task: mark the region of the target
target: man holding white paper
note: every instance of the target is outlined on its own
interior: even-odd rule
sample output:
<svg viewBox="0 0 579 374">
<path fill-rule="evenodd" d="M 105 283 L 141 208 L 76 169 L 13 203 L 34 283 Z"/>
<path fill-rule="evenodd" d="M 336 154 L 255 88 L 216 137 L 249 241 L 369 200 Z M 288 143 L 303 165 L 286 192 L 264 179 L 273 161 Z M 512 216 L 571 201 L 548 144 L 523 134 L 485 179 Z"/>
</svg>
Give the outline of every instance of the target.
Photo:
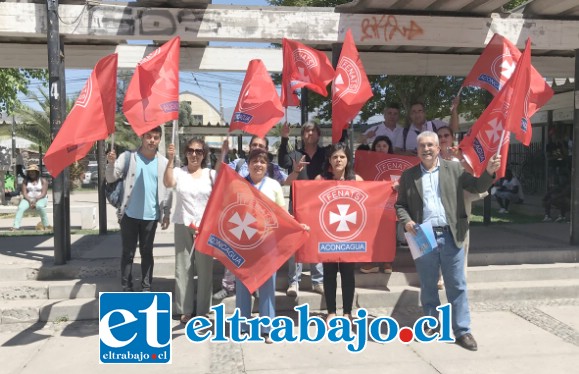
<svg viewBox="0 0 579 374">
<path fill-rule="evenodd" d="M 477 351 L 477 344 L 470 331 L 470 316 L 464 267 L 465 260 L 463 242 L 468 229 L 468 222 L 464 204 L 463 189 L 475 193 L 486 192 L 494 180 L 494 173 L 500 166 L 500 155 L 495 155 L 489 160 L 486 171 L 481 177 L 477 178 L 466 172 L 459 163 L 447 161 L 439 158 L 440 148 L 437 134 L 427 130 L 417 136 L 418 153 L 421 163 L 403 172 L 399 182 L 398 198 L 396 204 L 398 218 L 407 232 L 416 235 L 415 226 L 428 222 L 432 226 L 437 245 L 436 249 L 415 259 L 416 266 L 421 285 L 421 301 L 425 315 L 438 317 L 437 308 L 440 304 L 437 285 L 440 269 L 446 286 L 447 299 L 452 306 L 452 325 L 457 344 L 468 350 Z M 437 332 L 437 328 L 427 328 L 425 333 L 429 335 Z"/>
</svg>

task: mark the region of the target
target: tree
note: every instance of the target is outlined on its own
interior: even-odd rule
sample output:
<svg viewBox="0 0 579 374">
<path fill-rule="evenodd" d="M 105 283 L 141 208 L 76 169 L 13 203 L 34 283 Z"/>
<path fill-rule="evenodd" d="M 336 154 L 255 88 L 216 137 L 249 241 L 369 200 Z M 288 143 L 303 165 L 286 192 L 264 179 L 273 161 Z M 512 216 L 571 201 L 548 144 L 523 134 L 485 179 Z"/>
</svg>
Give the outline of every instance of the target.
<svg viewBox="0 0 579 374">
<path fill-rule="evenodd" d="M 40 81 L 42 85 L 46 87 L 48 79 L 48 72 L 44 69 L 27 69 L 5 68 L 0 70 L 0 111 L 10 113 L 14 113 L 17 108 L 21 106 L 18 97 L 18 92 L 27 95 L 29 94 L 29 84 L 35 79 Z"/>
</svg>

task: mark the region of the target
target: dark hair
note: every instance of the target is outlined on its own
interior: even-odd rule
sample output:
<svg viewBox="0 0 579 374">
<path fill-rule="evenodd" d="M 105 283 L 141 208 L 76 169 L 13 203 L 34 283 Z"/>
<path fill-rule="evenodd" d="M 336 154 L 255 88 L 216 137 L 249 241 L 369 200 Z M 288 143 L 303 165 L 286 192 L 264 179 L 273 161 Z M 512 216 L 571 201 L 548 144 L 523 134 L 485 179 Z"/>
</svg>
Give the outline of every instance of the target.
<svg viewBox="0 0 579 374">
<path fill-rule="evenodd" d="M 415 100 L 411 102 L 410 107 L 411 108 L 413 106 L 417 105 L 421 105 L 423 109 L 425 109 L 425 105 L 423 101 L 417 100 Z"/>
<path fill-rule="evenodd" d="M 247 158 L 247 164 L 249 165 L 251 161 L 252 160 L 256 158 L 260 158 L 266 161 L 269 166 L 270 160 L 269 154 L 265 149 L 257 148 L 252 150 L 251 150 Z"/>
<path fill-rule="evenodd" d="M 447 129 L 450 133 L 453 138 L 454 136 L 454 131 L 448 126 L 443 126 L 437 129 L 436 130 L 437 135 L 438 135 L 440 130 Z"/>
<path fill-rule="evenodd" d="M 249 143 L 251 147 L 251 145 L 255 139 L 263 139 L 265 141 L 266 145 L 266 149 L 269 149 L 269 139 L 268 141 L 267 137 L 263 137 L 263 138 L 256 135 L 253 135 Z"/>
<path fill-rule="evenodd" d="M 395 102 L 391 102 L 386 105 L 384 111 L 391 108 L 393 109 L 397 109 L 399 112 L 401 109 L 399 104 Z"/>
<path fill-rule="evenodd" d="M 305 123 L 304 123 L 301 129 L 301 134 L 303 137 L 304 132 L 309 129 L 313 129 L 312 128 L 316 131 L 318 135 L 321 135 L 321 131 L 318 125 L 314 122 L 307 122 Z"/>
<path fill-rule="evenodd" d="M 360 144 L 356 149 L 356 150 L 360 150 L 369 151 L 371 150 L 370 146 L 366 144 Z"/>
<path fill-rule="evenodd" d="M 342 142 L 339 142 L 332 145 L 327 149 L 326 156 L 324 161 L 321 175 L 323 179 L 329 180 L 333 179 L 333 174 L 331 170 L 331 165 L 330 161 L 333 154 L 339 151 L 343 151 L 346 155 L 347 163 L 344 175 L 345 180 L 356 180 L 356 175 L 353 169 L 353 161 L 351 156 L 351 152 L 346 144 Z"/>
<path fill-rule="evenodd" d="M 147 131 L 148 132 L 153 132 L 157 133 L 162 134 L 162 130 L 161 126 L 157 126 L 159 127 L 156 127 L 152 129 Z"/>
<path fill-rule="evenodd" d="M 376 145 L 381 141 L 385 141 L 388 145 L 389 147 L 388 152 L 389 154 L 393 154 L 393 146 L 391 141 L 389 137 L 387 136 L 379 136 L 375 138 L 372 144 L 371 149 L 372 151 L 376 151 Z"/>
<path fill-rule="evenodd" d="M 185 160 L 183 164 L 188 166 L 188 160 L 186 156 L 187 149 L 194 143 L 197 143 L 201 145 L 203 150 L 203 159 L 201 162 L 201 167 L 204 168 L 207 166 L 207 156 L 209 151 L 208 147 L 203 139 L 199 138 L 193 138 L 189 140 L 188 140 L 186 144 L 184 152 L 185 156 Z"/>
</svg>

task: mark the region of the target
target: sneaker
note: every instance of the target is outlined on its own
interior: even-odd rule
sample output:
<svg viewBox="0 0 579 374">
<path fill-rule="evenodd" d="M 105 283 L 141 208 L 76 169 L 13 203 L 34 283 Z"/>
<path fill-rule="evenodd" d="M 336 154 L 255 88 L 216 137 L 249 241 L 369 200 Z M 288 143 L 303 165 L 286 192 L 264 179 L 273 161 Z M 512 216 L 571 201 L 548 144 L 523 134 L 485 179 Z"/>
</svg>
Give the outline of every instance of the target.
<svg viewBox="0 0 579 374">
<path fill-rule="evenodd" d="M 187 324 L 188 321 L 192 319 L 192 315 L 190 314 L 182 314 L 180 318 L 180 322 L 183 324 Z"/>
<path fill-rule="evenodd" d="M 545 216 L 542 222 L 552 222 L 553 220 L 549 215 L 545 215 Z"/>
<path fill-rule="evenodd" d="M 286 292 L 286 295 L 289 297 L 297 297 L 299 292 L 299 288 L 297 283 L 293 283 L 291 284 L 290 284 Z"/>
<path fill-rule="evenodd" d="M 273 340 L 271 339 L 269 334 L 265 333 L 267 334 L 262 334 L 262 338 L 263 337 L 266 344 L 273 344 Z"/>
<path fill-rule="evenodd" d="M 558 222 L 565 222 L 566 220 L 566 218 L 562 216 L 559 216 L 554 222 L 560 223 Z"/>
<path fill-rule="evenodd" d="M 214 294 L 213 297 L 214 300 L 220 301 L 228 297 L 230 297 L 234 295 L 235 293 L 234 291 L 230 291 L 223 289 L 221 289 L 221 290 Z"/>
<path fill-rule="evenodd" d="M 313 287 L 313 292 L 323 295 L 324 295 L 324 288 L 322 284 L 315 284 Z"/>
<path fill-rule="evenodd" d="M 391 274 L 393 270 L 392 265 L 392 263 L 385 263 L 384 266 L 384 273 L 389 274 Z"/>
<path fill-rule="evenodd" d="M 507 212 L 504 208 L 500 208 L 498 212 L 499 214 L 503 214 Z"/>
<path fill-rule="evenodd" d="M 380 272 L 379 271 L 379 267 L 371 264 L 364 264 L 360 269 L 360 271 L 365 274 L 376 273 Z"/>
</svg>

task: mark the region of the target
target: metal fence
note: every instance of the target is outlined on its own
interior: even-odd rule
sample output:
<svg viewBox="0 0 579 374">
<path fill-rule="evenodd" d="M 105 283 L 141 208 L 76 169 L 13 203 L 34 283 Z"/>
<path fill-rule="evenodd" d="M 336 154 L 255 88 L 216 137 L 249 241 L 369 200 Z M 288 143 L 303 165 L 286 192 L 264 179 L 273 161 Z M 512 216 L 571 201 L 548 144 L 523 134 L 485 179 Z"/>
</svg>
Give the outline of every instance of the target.
<svg viewBox="0 0 579 374">
<path fill-rule="evenodd" d="M 528 148 L 522 144 L 511 144 L 509 149 L 508 164 L 521 183 L 524 194 L 540 194 L 546 192 L 546 170 L 545 157 L 542 142 L 531 143 Z"/>
</svg>

